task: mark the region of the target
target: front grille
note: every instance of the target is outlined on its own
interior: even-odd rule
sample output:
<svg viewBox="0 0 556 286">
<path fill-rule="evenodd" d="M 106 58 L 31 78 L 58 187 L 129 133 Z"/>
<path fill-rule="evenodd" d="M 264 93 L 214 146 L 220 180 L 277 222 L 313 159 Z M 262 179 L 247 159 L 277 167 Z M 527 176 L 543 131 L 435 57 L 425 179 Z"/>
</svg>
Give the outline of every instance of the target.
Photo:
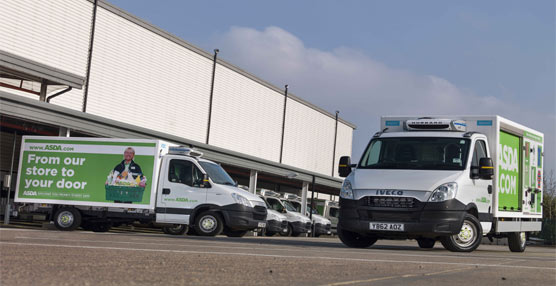
<svg viewBox="0 0 556 286">
<path fill-rule="evenodd" d="M 259 206 L 255 206 L 254 208 L 255 212 L 253 214 L 253 219 L 258 220 L 265 220 L 267 215 L 267 211 L 266 207 Z"/>
<path fill-rule="evenodd" d="M 417 201 L 415 198 L 407 197 L 391 197 L 373 196 L 365 197 L 365 202 L 366 206 L 374 207 L 397 208 L 415 208 Z"/>
</svg>

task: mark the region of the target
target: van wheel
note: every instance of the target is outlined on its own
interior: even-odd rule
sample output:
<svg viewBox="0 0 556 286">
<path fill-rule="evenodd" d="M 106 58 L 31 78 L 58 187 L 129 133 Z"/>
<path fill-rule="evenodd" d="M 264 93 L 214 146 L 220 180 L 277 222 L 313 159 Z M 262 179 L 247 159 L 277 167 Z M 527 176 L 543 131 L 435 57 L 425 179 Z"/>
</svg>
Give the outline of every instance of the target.
<svg viewBox="0 0 556 286">
<path fill-rule="evenodd" d="M 476 249 L 480 245 L 482 236 L 482 228 L 480 223 L 478 219 L 474 216 L 470 214 L 465 214 L 461 229 L 459 233 L 449 236 L 441 237 L 440 240 L 443 246 L 448 250 L 455 252 L 470 252 Z"/>
<path fill-rule="evenodd" d="M 288 223 L 287 227 L 287 231 L 285 232 L 281 232 L 279 233 L 281 237 L 282 236 L 288 236 L 292 235 L 293 231 L 293 230 L 292 226 Z"/>
<path fill-rule="evenodd" d="M 338 235 L 340 239 L 346 246 L 354 248 L 365 248 L 373 245 L 377 240 L 378 239 L 374 237 L 364 236 L 360 234 L 344 230 L 338 225 L 337 229 Z"/>
<path fill-rule="evenodd" d="M 436 241 L 435 239 L 427 238 L 418 238 L 417 241 L 420 248 L 430 249 L 434 247 Z"/>
<path fill-rule="evenodd" d="M 55 226 L 58 230 L 65 231 L 72 231 L 76 229 L 76 228 L 80 226 L 82 217 L 79 211 L 72 207 L 63 207 L 56 212 L 54 216 L 54 222 Z"/>
<path fill-rule="evenodd" d="M 218 213 L 211 211 L 206 211 L 197 216 L 195 225 L 195 229 L 198 235 L 205 236 L 215 236 L 219 234 L 223 231 L 223 221 L 221 217 Z"/>
<path fill-rule="evenodd" d="M 524 232 L 513 232 L 508 234 L 508 245 L 511 252 L 524 252 L 524 251 L 526 247 L 526 233 Z"/>
<path fill-rule="evenodd" d="M 169 226 L 164 226 L 162 229 L 162 230 L 165 234 L 176 235 L 182 235 L 189 230 L 187 225 L 179 224 L 175 224 L 177 225 Z"/>
<path fill-rule="evenodd" d="M 266 236 L 274 236 L 276 233 L 277 232 L 267 231 L 263 234 Z"/>
<path fill-rule="evenodd" d="M 225 235 L 226 234 L 229 237 L 242 237 L 249 231 L 245 230 L 238 230 L 234 231 L 226 231 Z"/>
</svg>

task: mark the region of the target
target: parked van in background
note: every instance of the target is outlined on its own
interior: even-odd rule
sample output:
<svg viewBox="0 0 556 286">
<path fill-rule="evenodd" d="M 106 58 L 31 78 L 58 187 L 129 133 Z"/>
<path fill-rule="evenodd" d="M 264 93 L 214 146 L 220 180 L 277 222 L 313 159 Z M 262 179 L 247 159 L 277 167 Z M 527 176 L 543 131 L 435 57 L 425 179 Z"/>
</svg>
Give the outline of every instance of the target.
<svg viewBox="0 0 556 286">
<path fill-rule="evenodd" d="M 339 203 L 334 201 L 331 201 L 327 200 L 326 202 L 325 200 L 324 211 L 323 216 L 331 221 L 331 230 L 332 234 L 337 234 L 337 228 L 339 213 Z"/>
<path fill-rule="evenodd" d="M 296 212 L 295 208 L 290 203 L 281 201 L 280 198 L 281 197 L 279 193 L 269 190 L 262 189 L 260 192 L 261 197 L 266 202 L 270 209 L 283 213 L 286 217 L 288 222 L 286 232 L 281 232 L 280 235 L 287 236 L 299 236 L 302 234 L 310 233 L 312 226 L 311 220 L 307 217 L 297 212 Z"/>
<path fill-rule="evenodd" d="M 307 212 L 305 215 L 312 219 L 313 227 L 313 236 L 318 237 L 323 234 L 330 235 L 331 233 L 331 221 L 327 219 L 320 215 L 316 209 L 311 207 L 311 206 L 308 202 L 307 207 Z M 301 214 L 301 197 L 294 194 L 284 194 L 282 200 L 286 201 L 290 203 L 295 207 L 296 211 Z M 311 215 L 308 213 L 311 212 Z"/>
<path fill-rule="evenodd" d="M 543 177 L 543 134 L 537 131 L 499 116 L 469 116 L 433 117 L 394 117 L 381 118 L 381 131 L 376 133 L 369 143 L 358 164 L 352 165 L 349 157 L 341 157 L 339 165 L 339 174 L 346 178 L 341 189 L 338 234 L 343 243 L 351 247 L 368 247 L 380 239 L 416 239 L 421 248 L 432 248 L 438 239 L 449 251 L 470 252 L 478 247 L 484 234 L 490 238 L 507 237 L 510 251 L 521 252 L 526 248 L 526 233 L 541 230 Z"/>
</svg>

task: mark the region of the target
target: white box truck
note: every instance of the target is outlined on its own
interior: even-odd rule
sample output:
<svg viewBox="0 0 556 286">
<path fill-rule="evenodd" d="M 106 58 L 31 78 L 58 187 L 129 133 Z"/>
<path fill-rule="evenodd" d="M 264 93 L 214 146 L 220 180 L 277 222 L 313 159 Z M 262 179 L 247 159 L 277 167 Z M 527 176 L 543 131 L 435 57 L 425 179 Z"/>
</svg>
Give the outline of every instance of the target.
<svg viewBox="0 0 556 286">
<path fill-rule="evenodd" d="M 432 248 L 437 240 L 449 251 L 470 252 L 478 247 L 484 235 L 490 238 L 507 237 L 510 250 L 516 252 L 525 251 L 527 233 L 541 230 L 542 218 L 543 134 L 537 131 L 499 116 L 402 117 L 389 116 L 381 118 L 381 131 L 376 133 L 370 141 L 358 164 L 352 165 L 349 157 L 341 157 L 339 165 L 339 174 L 346 178 L 341 189 L 338 234 L 343 243 L 351 247 L 368 247 L 380 239 L 416 239 L 421 248 Z"/>
<path fill-rule="evenodd" d="M 221 166 L 203 158 L 201 153 L 189 148 L 177 146 L 158 140 L 23 136 L 21 150 L 15 201 L 32 208 L 45 210 L 59 230 L 73 230 L 79 227 L 96 231 L 106 231 L 113 225 L 136 222 L 164 224 L 166 233 L 183 233 L 190 225 L 198 235 L 213 236 L 223 232 L 229 236 L 242 236 L 249 230 L 264 228 L 267 213 L 265 203 L 257 196 L 241 190 Z"/>
</svg>

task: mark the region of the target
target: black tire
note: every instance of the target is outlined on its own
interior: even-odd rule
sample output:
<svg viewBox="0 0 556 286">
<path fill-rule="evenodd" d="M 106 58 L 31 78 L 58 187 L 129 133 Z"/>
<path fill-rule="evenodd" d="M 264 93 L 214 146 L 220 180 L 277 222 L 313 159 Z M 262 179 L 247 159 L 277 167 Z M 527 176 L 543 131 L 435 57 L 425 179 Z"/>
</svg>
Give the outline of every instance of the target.
<svg viewBox="0 0 556 286">
<path fill-rule="evenodd" d="M 188 232 L 187 230 L 187 235 L 190 236 L 196 236 L 198 235 L 194 227 L 189 227 Z"/>
<path fill-rule="evenodd" d="M 214 236 L 218 235 L 222 232 L 224 227 L 223 222 L 221 215 L 215 212 L 211 211 L 206 211 L 199 214 L 196 218 L 195 226 L 195 230 L 199 236 Z"/>
<path fill-rule="evenodd" d="M 476 249 L 480 245 L 482 237 L 482 228 L 480 223 L 478 219 L 474 216 L 470 214 L 465 214 L 461 229 L 459 233 L 449 236 L 441 237 L 440 240 L 443 246 L 448 250 L 454 252 L 470 252 Z"/>
<path fill-rule="evenodd" d="M 86 221 L 82 221 L 81 225 L 80 226 L 83 230 L 90 231 L 92 230 L 92 224 L 90 222 Z"/>
<path fill-rule="evenodd" d="M 293 237 L 298 237 L 303 233 L 297 232 L 292 232 L 291 235 Z"/>
<path fill-rule="evenodd" d="M 236 230 L 234 231 L 226 231 L 226 236 L 231 237 L 242 237 L 249 231 L 245 230 Z"/>
<path fill-rule="evenodd" d="M 513 232 L 508 234 L 508 245 L 511 252 L 524 252 L 524 251 L 526 247 L 526 236 L 525 232 Z"/>
<path fill-rule="evenodd" d="M 277 233 L 275 232 L 267 231 L 263 234 L 266 236 L 273 236 Z"/>
<path fill-rule="evenodd" d="M 291 224 L 288 223 L 287 227 L 287 231 L 285 232 L 279 232 L 280 236 L 291 236 L 293 232 L 293 228 L 292 228 Z"/>
<path fill-rule="evenodd" d="M 436 240 L 431 238 L 420 238 L 418 239 L 417 240 L 418 244 L 420 248 L 430 249 L 433 248 L 436 242 Z"/>
<path fill-rule="evenodd" d="M 113 225 L 109 222 L 99 222 L 92 224 L 91 230 L 94 232 L 108 232 L 112 226 Z"/>
<path fill-rule="evenodd" d="M 377 238 L 368 236 L 364 236 L 360 234 L 344 230 L 338 225 L 337 229 L 338 235 L 340 239 L 346 246 L 354 248 L 365 248 L 373 245 L 377 240 Z"/>
<path fill-rule="evenodd" d="M 162 231 L 166 234 L 175 235 L 182 235 L 186 232 L 188 231 L 188 226 L 183 224 L 175 224 L 177 225 L 170 226 L 166 226 L 162 227 Z"/>
<path fill-rule="evenodd" d="M 313 236 L 317 238 L 320 237 L 321 234 L 316 234 L 316 232 Z"/>
<path fill-rule="evenodd" d="M 80 212 L 76 209 L 72 207 L 62 207 L 55 213 L 54 218 L 54 222 L 55 226 L 58 230 L 65 231 L 72 231 L 79 227 L 81 223 L 82 218 Z"/>
</svg>

